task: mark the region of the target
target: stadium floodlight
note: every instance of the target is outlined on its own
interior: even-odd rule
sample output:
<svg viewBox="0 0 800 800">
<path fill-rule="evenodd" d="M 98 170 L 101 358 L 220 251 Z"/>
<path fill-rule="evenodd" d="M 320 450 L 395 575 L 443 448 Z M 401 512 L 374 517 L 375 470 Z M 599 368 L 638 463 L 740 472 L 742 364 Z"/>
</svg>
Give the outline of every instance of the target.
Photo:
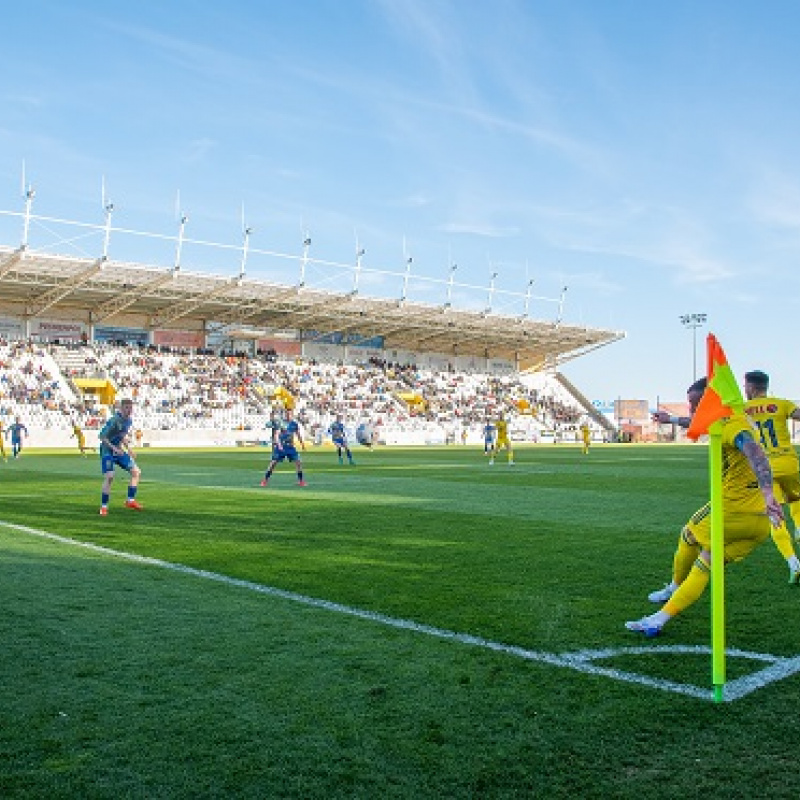
<svg viewBox="0 0 800 800">
<path fill-rule="evenodd" d="M 301 269 L 300 280 L 298 285 L 300 288 L 305 285 L 306 271 L 309 258 L 309 250 L 312 242 L 310 234 L 306 229 L 303 234 L 303 254 L 301 264 Z"/>
<path fill-rule="evenodd" d="M 249 238 L 253 232 L 253 228 L 243 224 L 243 236 L 242 255 L 238 280 L 240 286 L 246 274 L 246 265 L 249 248 Z"/>
<path fill-rule="evenodd" d="M 692 313 L 679 316 L 680 320 L 684 327 L 692 329 L 692 358 L 693 368 L 692 373 L 693 377 L 693 381 L 697 381 L 697 329 L 705 324 L 707 320 L 707 314 L 703 313 Z"/>
<path fill-rule="evenodd" d="M 354 272 L 354 283 L 351 295 L 356 296 L 358 292 L 359 279 L 362 268 L 362 260 L 366 252 L 366 250 L 359 243 L 358 238 L 356 238 L 356 264 Z"/>
<path fill-rule="evenodd" d="M 403 251 L 405 262 L 405 268 L 402 292 L 401 297 L 401 304 L 405 303 L 407 297 L 409 280 L 413 261 L 413 257 L 408 254 L 406 246 L 406 241 L 404 236 L 403 241 Z"/>
<path fill-rule="evenodd" d="M 563 319 L 564 306 L 565 302 L 566 294 L 568 290 L 568 286 L 563 286 L 561 292 L 559 302 L 558 312 L 555 324 L 556 328 L 560 326 Z"/>
<path fill-rule="evenodd" d="M 529 315 L 529 309 L 533 285 L 534 285 L 535 281 L 534 279 L 529 279 L 526 290 L 524 308 L 523 319 L 527 319 Z"/>
<path fill-rule="evenodd" d="M 26 167 L 24 159 L 22 165 L 22 177 L 21 181 L 22 194 L 25 199 L 25 210 L 23 232 L 21 247 L 22 252 L 27 250 L 32 208 L 32 203 L 35 196 L 35 191 L 31 184 L 26 184 Z"/>
<path fill-rule="evenodd" d="M 176 253 L 173 268 L 173 275 L 177 274 L 181 268 L 181 256 L 186 225 L 189 219 L 188 215 L 184 213 L 179 213 L 179 232 L 176 247 Z"/>
<path fill-rule="evenodd" d="M 115 208 L 113 202 L 105 202 L 105 191 L 103 186 L 105 221 L 105 228 L 102 261 L 104 264 L 108 259 L 108 253 L 110 241 L 111 225 L 112 214 Z"/>
<path fill-rule="evenodd" d="M 487 301 L 487 306 L 485 312 L 487 314 L 491 313 L 492 309 L 492 305 L 493 297 L 495 290 L 495 281 L 499 273 L 495 271 L 491 275 L 490 279 L 490 283 Z"/>
<path fill-rule="evenodd" d="M 458 268 L 457 264 L 451 261 L 449 278 L 447 286 L 447 290 L 446 301 L 444 307 L 446 309 L 451 307 L 452 293 L 454 282 L 456 272 Z"/>
</svg>

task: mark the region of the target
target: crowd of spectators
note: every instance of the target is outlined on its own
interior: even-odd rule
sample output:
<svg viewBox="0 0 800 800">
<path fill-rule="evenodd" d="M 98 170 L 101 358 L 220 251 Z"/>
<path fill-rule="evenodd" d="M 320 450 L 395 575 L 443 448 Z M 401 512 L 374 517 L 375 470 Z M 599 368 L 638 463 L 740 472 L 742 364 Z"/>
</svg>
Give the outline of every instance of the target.
<svg viewBox="0 0 800 800">
<path fill-rule="evenodd" d="M 266 352 L 253 357 L 240 354 L 216 355 L 209 351 L 193 352 L 163 348 L 81 343 L 66 345 L 0 341 L 0 412 L 9 415 L 27 407 L 47 410 L 46 426 L 99 425 L 108 411 L 93 392 L 79 388 L 74 379 L 85 378 L 110 382 L 117 397 L 130 396 L 136 403 L 137 426 L 155 429 L 184 428 L 265 429 L 274 407 L 291 403 L 311 436 L 323 434 L 338 414 L 351 424 L 368 420 L 378 430 L 389 428 L 447 430 L 450 437 L 465 430 L 479 431 L 487 420 L 503 413 L 513 426 L 522 424 L 574 430 L 585 412 L 565 389 L 546 375 L 499 375 L 435 370 L 373 358 L 361 364 L 323 363 Z M 40 421 L 32 412 L 27 418 L 33 425 Z"/>
</svg>

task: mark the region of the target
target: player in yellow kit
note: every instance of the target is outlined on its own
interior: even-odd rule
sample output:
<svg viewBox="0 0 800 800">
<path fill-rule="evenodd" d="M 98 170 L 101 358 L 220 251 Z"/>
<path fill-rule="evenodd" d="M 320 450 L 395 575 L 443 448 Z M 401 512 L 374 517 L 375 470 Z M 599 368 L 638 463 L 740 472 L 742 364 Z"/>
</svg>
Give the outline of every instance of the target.
<svg viewBox="0 0 800 800">
<path fill-rule="evenodd" d="M 783 524 L 783 510 L 773 491 L 773 474 L 765 452 L 755 439 L 753 429 L 744 413 L 735 413 L 723 419 L 721 436 L 723 471 L 722 478 L 724 557 L 725 564 L 743 559 L 770 535 L 771 528 Z M 675 572 L 679 572 L 679 560 L 686 566 L 684 577 L 664 598 L 667 602 L 656 613 L 625 623 L 625 627 L 649 637 L 657 635 L 673 617 L 693 604 L 702 594 L 709 581 L 711 557 L 710 505 L 706 505 L 694 514 L 684 528 L 675 557 Z M 705 378 L 692 384 L 687 393 L 691 414 L 695 412 L 707 385 Z"/>
<path fill-rule="evenodd" d="M 508 433 L 508 423 L 503 414 L 500 414 L 495 423 L 496 435 L 494 448 L 494 452 L 490 461 L 490 465 L 494 463 L 494 455 L 500 452 L 501 449 L 505 449 L 509 465 L 514 465 L 513 455 L 513 451 Z"/>
<path fill-rule="evenodd" d="M 795 553 L 791 543 L 791 537 L 798 539 L 797 521 L 800 510 L 800 461 L 791 440 L 788 420 L 800 420 L 800 409 L 792 401 L 768 395 L 769 377 L 766 373 L 757 370 L 745 373 L 745 393 L 747 400 L 744 410 L 756 429 L 758 438 L 769 459 L 776 486 L 776 495 L 783 504 L 786 526 L 773 533 L 775 544 L 788 561 Z M 800 584 L 800 564 L 791 582 Z"/>
<path fill-rule="evenodd" d="M 2 456 L 3 460 L 7 462 L 7 457 L 4 442 L 5 437 L 5 433 L 4 422 L 0 418 L 0 455 Z"/>
<path fill-rule="evenodd" d="M 85 457 L 86 455 L 86 442 L 85 435 L 79 424 L 77 422 L 73 424 L 73 429 L 72 438 L 76 438 L 80 453 Z"/>
<path fill-rule="evenodd" d="M 584 455 L 588 455 L 589 451 L 590 444 L 591 438 L 590 433 L 590 429 L 588 423 L 584 421 L 580 426 L 580 430 L 582 439 L 582 451 Z"/>
</svg>

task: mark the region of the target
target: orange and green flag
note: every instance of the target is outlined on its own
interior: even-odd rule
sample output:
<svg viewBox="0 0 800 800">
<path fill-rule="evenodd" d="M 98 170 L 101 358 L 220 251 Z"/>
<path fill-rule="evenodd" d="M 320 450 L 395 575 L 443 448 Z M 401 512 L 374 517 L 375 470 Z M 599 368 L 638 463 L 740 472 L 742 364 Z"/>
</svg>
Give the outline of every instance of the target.
<svg viewBox="0 0 800 800">
<path fill-rule="evenodd" d="M 707 374 L 708 384 L 704 394 L 692 418 L 687 436 L 694 440 L 707 433 L 710 425 L 721 418 L 730 416 L 735 411 L 742 411 L 744 404 L 744 399 L 722 348 L 713 333 L 707 335 Z"/>
</svg>

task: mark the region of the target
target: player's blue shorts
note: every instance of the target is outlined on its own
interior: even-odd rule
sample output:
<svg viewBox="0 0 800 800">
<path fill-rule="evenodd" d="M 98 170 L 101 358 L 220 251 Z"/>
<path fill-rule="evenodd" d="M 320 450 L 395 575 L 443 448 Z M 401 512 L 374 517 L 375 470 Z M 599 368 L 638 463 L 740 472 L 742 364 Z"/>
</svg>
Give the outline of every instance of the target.
<svg viewBox="0 0 800 800">
<path fill-rule="evenodd" d="M 297 449 L 294 447 L 287 447 L 285 446 L 281 448 L 273 448 L 272 455 L 272 461 L 279 462 L 285 459 L 291 462 L 295 462 L 299 460 L 299 455 Z"/>
<path fill-rule="evenodd" d="M 333 437 L 332 440 L 333 444 L 338 447 L 346 447 L 346 441 L 344 437 Z"/>
<path fill-rule="evenodd" d="M 111 453 L 102 453 L 101 458 L 102 471 L 104 475 L 109 472 L 113 472 L 116 465 L 129 472 L 136 466 L 134 459 L 127 452 L 120 455 Z"/>
</svg>

